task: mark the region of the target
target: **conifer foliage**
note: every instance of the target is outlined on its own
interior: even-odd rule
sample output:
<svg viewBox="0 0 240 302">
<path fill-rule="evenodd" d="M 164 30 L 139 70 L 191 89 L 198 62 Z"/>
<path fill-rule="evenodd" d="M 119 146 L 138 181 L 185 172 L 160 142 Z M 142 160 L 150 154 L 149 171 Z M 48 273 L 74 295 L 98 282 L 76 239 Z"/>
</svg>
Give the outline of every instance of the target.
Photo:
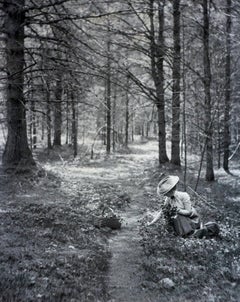
<svg viewBox="0 0 240 302">
<path fill-rule="evenodd" d="M 0 45 L 1 49 L 1 107 L 2 143 L 4 147 L 2 161 L 5 167 L 34 166 L 34 150 L 40 148 L 61 148 L 65 143 L 71 147 L 74 157 L 81 156 L 79 146 L 88 142 L 92 147 L 92 152 L 97 141 L 102 143 L 108 155 L 122 147 L 128 148 L 129 143 L 139 137 L 143 139 L 151 137 L 157 139 L 159 147 L 159 164 L 162 165 L 170 160 L 173 165 L 192 165 L 187 159 L 190 154 L 198 155 L 199 173 L 206 168 L 205 177 L 208 181 L 214 180 L 214 169 L 222 166 L 229 173 L 229 160 L 239 155 L 239 110 L 238 99 L 239 91 L 238 60 L 239 26 L 239 1 L 231 0 L 210 1 L 206 0 L 192 1 L 183 0 L 163 1 L 150 0 L 146 1 L 130 1 L 126 0 L 110 1 L 55 0 L 38 2 L 30 0 L 5 0 L 0 2 L 2 20 Z"/>
</svg>

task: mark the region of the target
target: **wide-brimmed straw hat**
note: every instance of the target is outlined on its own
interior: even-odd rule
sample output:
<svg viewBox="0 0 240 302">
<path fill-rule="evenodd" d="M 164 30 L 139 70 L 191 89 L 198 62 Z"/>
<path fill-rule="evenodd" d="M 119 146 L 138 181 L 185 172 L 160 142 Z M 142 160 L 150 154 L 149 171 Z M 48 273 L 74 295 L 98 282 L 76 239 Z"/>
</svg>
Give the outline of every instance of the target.
<svg viewBox="0 0 240 302">
<path fill-rule="evenodd" d="M 160 195 L 164 195 L 170 191 L 170 190 L 174 188 L 179 181 L 179 177 L 177 176 L 165 176 L 159 183 L 157 187 L 157 194 Z"/>
</svg>

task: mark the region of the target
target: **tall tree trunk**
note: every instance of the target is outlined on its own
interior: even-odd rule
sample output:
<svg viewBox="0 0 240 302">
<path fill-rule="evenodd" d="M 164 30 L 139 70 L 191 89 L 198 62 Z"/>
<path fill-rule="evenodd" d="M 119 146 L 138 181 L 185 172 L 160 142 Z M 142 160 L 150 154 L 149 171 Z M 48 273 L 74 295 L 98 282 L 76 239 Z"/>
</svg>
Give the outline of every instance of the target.
<svg viewBox="0 0 240 302">
<path fill-rule="evenodd" d="M 112 109 L 112 129 L 113 127 L 112 136 L 112 146 L 114 152 L 116 149 L 116 142 L 117 138 L 116 131 L 116 107 L 117 91 L 117 85 L 115 85 L 114 88 L 113 104 Z"/>
<path fill-rule="evenodd" d="M 43 114 L 41 117 L 41 141 L 44 141 L 45 137 L 45 117 Z"/>
<path fill-rule="evenodd" d="M 141 135 L 143 139 L 145 135 L 145 134 L 144 121 L 141 128 Z"/>
<path fill-rule="evenodd" d="M 149 135 L 150 127 L 150 123 L 147 119 L 146 126 L 146 136 L 148 139 Z"/>
<path fill-rule="evenodd" d="M 173 70 L 172 74 L 173 80 L 172 103 L 172 135 L 171 158 L 171 163 L 179 166 L 181 165 L 180 156 L 180 66 L 181 55 L 180 34 L 180 0 L 173 0 L 173 16 L 174 20 L 173 29 L 174 51 L 173 56 Z"/>
<path fill-rule="evenodd" d="M 154 0 L 150 0 L 149 3 L 150 30 L 150 41 L 151 63 L 151 69 L 152 75 L 156 90 L 156 98 L 155 102 L 157 107 L 158 115 L 158 133 L 159 155 L 159 163 L 165 163 L 169 161 L 166 150 L 166 133 L 165 124 L 166 126 L 165 117 L 165 110 L 164 87 L 164 70 L 163 66 L 164 58 L 164 37 L 163 33 L 164 29 L 164 11 L 165 1 L 159 2 L 158 19 L 159 24 L 158 41 L 158 46 L 156 45 L 155 38 L 154 15 Z"/>
<path fill-rule="evenodd" d="M 37 137 L 36 120 L 35 104 L 34 100 L 31 100 L 31 143 L 32 141 L 31 147 L 34 149 L 36 149 L 37 145 Z"/>
<path fill-rule="evenodd" d="M 183 61 L 182 68 L 182 72 L 183 100 L 183 109 L 182 107 L 183 114 L 182 112 L 183 117 L 182 122 L 183 122 L 182 126 L 182 130 L 184 147 L 184 189 L 186 192 L 187 186 L 187 172 L 188 168 L 187 149 L 187 142 L 188 144 L 187 137 L 187 129 L 186 110 L 186 92 L 187 88 L 186 81 L 187 72 L 185 64 L 186 59 L 185 46 L 185 25 L 182 17 L 182 46 L 183 54 L 182 52 Z"/>
<path fill-rule="evenodd" d="M 158 45 L 159 45 L 157 49 L 157 68 L 159 77 L 159 81 L 158 85 L 159 89 L 157 89 L 158 101 L 157 105 L 158 111 L 158 117 L 159 133 L 158 131 L 159 137 L 158 136 L 159 142 L 159 163 L 165 163 L 169 161 L 167 154 L 166 147 L 166 130 L 165 113 L 165 109 L 164 86 L 164 50 L 165 45 L 164 36 L 164 11 L 165 1 L 161 1 L 161 3 L 159 3 L 159 16 L 158 14 L 159 24 Z"/>
<path fill-rule="evenodd" d="M 78 126 L 77 115 L 77 111 L 74 97 L 74 93 L 72 91 L 71 95 L 72 111 L 72 140 L 74 155 L 74 159 L 77 156 L 78 152 L 77 143 L 78 145 Z"/>
<path fill-rule="evenodd" d="M 66 139 L 65 144 L 68 145 L 69 143 L 69 92 L 67 88 L 66 95 L 66 99 L 67 97 L 66 102 Z"/>
<path fill-rule="evenodd" d="M 111 68 L 110 49 L 110 39 L 107 44 L 107 54 L 108 52 L 107 59 L 107 70 L 106 89 L 106 130 L 107 134 L 106 135 L 106 150 L 107 154 L 110 154 L 111 148 Z"/>
<path fill-rule="evenodd" d="M 131 117 L 131 122 L 132 126 L 131 131 L 132 129 L 131 134 L 131 139 L 133 143 L 134 141 L 134 134 L 135 130 L 134 123 L 134 112 L 132 112 Z"/>
<path fill-rule="evenodd" d="M 50 94 L 50 88 L 48 84 L 46 84 L 46 112 L 47 128 L 47 146 L 48 150 L 51 149 L 52 149 L 51 136 L 52 127 L 51 124 L 51 111 Z"/>
<path fill-rule="evenodd" d="M 36 118 L 36 114 L 34 96 L 34 86 L 33 73 L 31 68 L 30 74 L 29 85 L 28 84 L 29 96 L 28 101 L 30 104 L 30 144 L 31 151 L 34 149 L 36 149 L 37 139 L 37 131 Z"/>
<path fill-rule="evenodd" d="M 221 118 L 220 103 L 218 99 L 217 108 L 217 164 L 219 170 L 221 167 Z"/>
<path fill-rule="evenodd" d="M 164 115 L 165 108 L 164 104 L 160 104 L 157 106 L 158 118 L 158 138 L 159 156 L 159 163 L 165 163 L 169 161 L 169 160 L 166 153 L 166 141 L 165 122 L 165 113 Z"/>
<path fill-rule="evenodd" d="M 5 13 L 4 28 L 6 35 L 6 60 L 7 82 L 7 120 L 8 134 L 2 160 L 5 167 L 13 168 L 17 166 L 26 166 L 33 165 L 34 162 L 31 151 L 28 145 L 27 134 L 26 116 L 24 94 L 23 90 L 24 84 L 24 34 L 25 14 L 24 10 L 25 1 L 21 0 L 17 1 L 13 0 L 5 0 L 3 4 L 3 9 Z"/>
<path fill-rule="evenodd" d="M 225 87 L 225 100 L 224 121 L 224 148 L 223 167 L 225 171 L 229 172 L 229 155 L 230 151 L 229 149 L 231 141 L 229 123 L 230 125 L 230 115 L 231 93 L 231 21 L 231 0 L 226 0 L 227 5 L 226 12 L 226 52 L 225 73 L 226 80 Z"/>
<path fill-rule="evenodd" d="M 125 110 L 125 147 L 128 147 L 129 139 L 129 77 L 127 77 L 126 93 Z"/>
<path fill-rule="evenodd" d="M 55 97 L 54 116 L 54 140 L 53 142 L 54 146 L 61 146 L 61 135 L 62 129 L 61 131 L 62 125 L 62 77 L 60 76 L 58 80 L 57 78 L 56 84 Z"/>
<path fill-rule="evenodd" d="M 203 57 L 204 63 L 204 80 L 205 102 L 205 124 L 206 146 L 206 175 L 205 177 L 207 181 L 214 181 L 213 158 L 212 132 L 212 125 L 211 98 L 211 69 L 209 51 L 209 8 L 208 10 L 209 4 L 209 0 L 203 0 L 203 19 L 204 23 L 203 28 L 203 49 L 204 59 Z"/>
</svg>

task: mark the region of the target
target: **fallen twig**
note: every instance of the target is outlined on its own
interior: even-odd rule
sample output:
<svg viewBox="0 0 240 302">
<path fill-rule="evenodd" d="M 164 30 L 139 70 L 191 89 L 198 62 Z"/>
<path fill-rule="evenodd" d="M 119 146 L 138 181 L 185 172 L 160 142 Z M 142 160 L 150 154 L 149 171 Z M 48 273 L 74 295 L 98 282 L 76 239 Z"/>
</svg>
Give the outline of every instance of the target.
<svg viewBox="0 0 240 302">
<path fill-rule="evenodd" d="M 211 204 L 204 198 L 200 195 L 193 189 L 189 186 L 187 187 L 201 200 L 209 206 L 214 209 L 217 209 L 217 207 L 216 207 Z"/>
</svg>

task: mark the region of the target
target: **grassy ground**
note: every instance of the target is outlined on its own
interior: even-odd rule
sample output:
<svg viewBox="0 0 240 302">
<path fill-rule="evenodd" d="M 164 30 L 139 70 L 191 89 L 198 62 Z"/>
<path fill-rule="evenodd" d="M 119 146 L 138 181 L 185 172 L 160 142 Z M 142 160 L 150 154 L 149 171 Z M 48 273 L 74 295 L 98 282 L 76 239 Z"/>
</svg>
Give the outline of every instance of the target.
<svg viewBox="0 0 240 302">
<path fill-rule="evenodd" d="M 1 251 L 0 260 L 1 264 L 0 285 L 0 301 L 96 301 L 96 296 L 103 300 L 107 297 L 104 279 L 108 266 L 109 254 L 107 248 L 107 236 L 92 225 L 90 218 L 82 207 L 86 201 L 82 195 L 78 198 L 71 198 L 61 190 L 61 179 L 49 175 L 39 179 L 19 178 L 11 177 L 11 181 L 7 176 L 2 182 L 1 201 L 1 209 L 0 213 L 1 221 L 0 233 L 1 239 Z"/>
<path fill-rule="evenodd" d="M 38 154 L 38 160 L 45 169 L 30 175 L 6 175 L 1 170 L 0 177 L 1 190 L 0 223 L 1 252 L 0 257 L 0 301 L 120 301 L 124 302 L 145 301 L 149 296 L 149 301 L 239 301 L 240 286 L 239 201 L 239 178 L 217 171 L 217 182 L 209 184 L 201 180 L 198 191 L 208 202 L 203 202 L 191 192 L 192 198 L 205 221 L 215 219 L 221 225 L 221 238 L 217 240 L 180 239 L 165 230 L 164 220 L 152 227 L 146 227 L 145 222 L 150 218 L 147 213 L 152 213 L 160 207 L 156 194 L 156 188 L 159 172 L 177 174 L 183 179 L 182 171 L 168 165 L 159 169 L 156 164 L 157 154 L 157 145 L 154 141 L 144 144 L 136 144 L 126 153 L 122 152 L 105 159 L 100 157 L 90 160 L 86 158 L 74 160 L 70 157 L 67 148 L 60 149 L 49 154 L 44 153 Z M 124 287 L 125 295 L 129 297 L 127 301 L 121 300 L 120 296 L 111 296 L 109 277 L 128 271 L 131 264 L 125 263 L 128 255 L 114 259 L 115 249 L 111 242 L 127 245 L 127 253 L 134 253 L 139 243 L 141 250 L 140 257 L 138 252 L 138 266 L 142 271 L 140 283 L 136 283 L 141 288 L 134 297 L 130 295 L 132 289 Z M 93 224 L 93 216 L 99 215 L 102 205 L 110 205 L 120 216 L 125 217 L 128 227 L 119 232 L 96 228 Z M 192 172 L 188 180 L 192 188 L 197 180 Z M 139 222 L 130 217 L 135 214 L 142 216 Z M 135 240 L 135 246 L 131 244 L 131 233 Z M 140 295 L 144 289 L 144 300 L 140 300 Z M 235 173 L 239 173 L 240 167 L 235 167 Z M 114 267 L 123 269 L 114 273 Z M 113 261 L 123 261 L 119 266 Z M 119 290 L 113 293 L 118 295 Z"/>
<path fill-rule="evenodd" d="M 215 239 L 201 239 L 191 238 L 185 239 L 177 237 L 166 229 L 166 223 L 163 218 L 155 226 L 147 227 L 143 223 L 141 228 L 142 240 L 142 244 L 145 255 L 143 264 L 146 271 L 146 281 L 147 287 L 156 290 L 156 301 L 239 301 L 240 287 L 240 255 L 239 232 L 239 212 L 240 208 L 239 187 L 239 175 L 234 176 L 218 171 L 216 174 L 217 182 L 209 184 L 202 179 L 198 190 L 203 194 L 197 197 L 191 190 L 188 190 L 197 209 L 203 219 L 203 222 L 212 221 L 216 221 L 219 223 L 221 230 L 220 236 Z M 152 210 L 159 208 L 159 202 L 154 195 L 148 199 L 148 208 Z M 189 175 L 188 183 L 193 185 L 196 180 L 195 175 Z M 152 178 L 150 185 L 156 187 L 157 183 L 157 179 Z M 172 167 L 165 167 L 165 172 L 173 173 Z M 182 177 L 182 172 L 175 173 Z M 238 168 L 234 172 L 238 174 Z"/>
</svg>

